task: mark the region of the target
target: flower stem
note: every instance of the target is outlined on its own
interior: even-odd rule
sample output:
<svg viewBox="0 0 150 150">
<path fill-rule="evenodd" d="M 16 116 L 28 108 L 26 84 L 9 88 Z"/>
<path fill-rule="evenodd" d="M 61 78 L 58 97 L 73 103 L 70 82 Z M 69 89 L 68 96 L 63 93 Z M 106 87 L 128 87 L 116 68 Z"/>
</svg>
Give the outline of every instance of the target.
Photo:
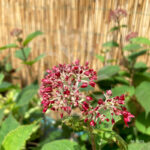
<svg viewBox="0 0 150 150">
<path fill-rule="evenodd" d="M 95 135 L 94 137 L 94 134 L 92 133 L 92 129 L 89 125 L 89 131 L 91 140 L 92 150 L 96 150 Z"/>
</svg>

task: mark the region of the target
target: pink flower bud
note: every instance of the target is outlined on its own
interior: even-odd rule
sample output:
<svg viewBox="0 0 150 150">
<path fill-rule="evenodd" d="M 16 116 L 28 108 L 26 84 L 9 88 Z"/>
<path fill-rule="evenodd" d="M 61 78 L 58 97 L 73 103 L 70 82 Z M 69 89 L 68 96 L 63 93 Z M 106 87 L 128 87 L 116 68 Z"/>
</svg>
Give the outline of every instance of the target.
<svg viewBox="0 0 150 150">
<path fill-rule="evenodd" d="M 83 84 L 82 82 L 81 88 L 86 88 L 88 85 L 87 81 L 86 83 L 85 81 Z"/>
<path fill-rule="evenodd" d="M 95 126 L 96 124 L 93 119 L 90 123 L 90 126 Z"/>
<path fill-rule="evenodd" d="M 100 98 L 98 101 L 99 106 L 100 105 L 104 103 L 104 101 Z"/>
<path fill-rule="evenodd" d="M 88 96 L 86 98 L 87 101 L 92 101 L 94 99 L 92 97 Z"/>
<path fill-rule="evenodd" d="M 108 96 L 112 96 L 112 91 L 111 90 L 107 90 L 106 93 Z"/>
<path fill-rule="evenodd" d="M 93 87 L 95 87 L 96 83 L 94 81 L 90 81 L 89 84 L 90 85 Z"/>
</svg>

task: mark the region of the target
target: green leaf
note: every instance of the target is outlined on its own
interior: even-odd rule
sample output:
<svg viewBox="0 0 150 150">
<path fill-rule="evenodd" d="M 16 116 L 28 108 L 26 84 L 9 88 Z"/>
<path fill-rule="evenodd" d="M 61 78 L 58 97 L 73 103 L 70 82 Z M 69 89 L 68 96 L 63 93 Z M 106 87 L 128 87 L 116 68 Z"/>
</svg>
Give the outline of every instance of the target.
<svg viewBox="0 0 150 150">
<path fill-rule="evenodd" d="M 18 47 L 17 44 L 13 43 L 6 45 L 2 47 L 0 47 L 0 51 L 3 50 L 10 48 L 17 48 Z"/>
<path fill-rule="evenodd" d="M 150 73 L 148 72 L 135 72 L 135 73 L 133 77 L 133 85 L 136 87 L 141 83 L 144 81 L 149 81 L 150 83 Z"/>
<path fill-rule="evenodd" d="M 104 109 L 98 112 L 101 112 L 99 113 L 105 115 L 109 120 L 109 122 L 105 121 L 104 120 L 101 124 L 97 124 L 96 127 L 101 130 L 108 130 L 112 131 L 114 124 L 112 124 L 111 119 L 112 119 L 112 115 L 111 115 L 109 110 L 104 110 Z M 120 119 L 121 121 L 121 117 L 116 115 L 114 115 L 113 118 L 115 122 L 115 123 L 119 121 Z"/>
<path fill-rule="evenodd" d="M 15 53 L 15 57 L 16 57 L 22 60 L 22 61 L 26 61 L 28 58 L 31 51 L 31 48 L 27 47 L 25 48 L 21 49 L 23 50 L 19 49 L 21 50 L 16 50 Z"/>
<path fill-rule="evenodd" d="M 112 89 L 112 91 L 113 97 L 122 95 L 123 94 L 129 94 L 127 95 L 132 96 L 134 94 L 135 90 L 133 86 L 121 85 L 122 86 L 118 86 Z"/>
<path fill-rule="evenodd" d="M 101 55 L 96 55 L 97 58 L 102 62 L 106 61 L 105 60 L 105 57 Z"/>
<path fill-rule="evenodd" d="M 128 145 L 128 150 L 149 150 L 150 148 L 150 142 L 146 143 L 142 143 L 140 142 L 138 143 L 132 143 Z"/>
<path fill-rule="evenodd" d="M 40 31 L 36 31 L 32 33 L 27 36 L 23 43 L 24 46 L 28 45 L 29 43 L 30 42 L 35 38 L 38 36 L 43 34 L 44 33 Z"/>
<path fill-rule="evenodd" d="M 134 70 L 135 69 L 139 71 L 146 71 L 147 67 L 147 65 L 143 62 L 136 62 L 134 66 Z"/>
<path fill-rule="evenodd" d="M 1 84 L 4 78 L 4 74 L 2 73 L 0 73 L 0 84 Z"/>
<path fill-rule="evenodd" d="M 16 129 L 19 125 L 19 124 L 14 118 L 12 115 L 9 115 L 9 117 L 5 119 L 3 123 L 2 124 L 1 128 L 0 129 L 0 145 L 1 145 L 3 141 L 5 136 L 11 131 L 14 129 Z"/>
<path fill-rule="evenodd" d="M 133 38 L 132 37 L 131 42 L 141 44 L 150 45 L 150 40 L 148 38 L 142 37 L 135 37 L 137 38 Z"/>
<path fill-rule="evenodd" d="M 25 145 L 26 141 L 30 138 L 31 134 L 37 130 L 38 126 L 36 124 L 32 124 L 30 125 L 24 125 L 20 126 L 14 130 L 11 131 L 5 138 L 2 144 L 2 150 L 18 150 L 22 149 Z"/>
<path fill-rule="evenodd" d="M 17 106 L 22 106 L 28 104 L 32 98 L 33 98 L 36 93 L 37 95 L 38 88 L 39 88 L 37 84 L 32 84 L 28 86 L 23 89 L 19 94 L 16 100 L 17 104 Z"/>
<path fill-rule="evenodd" d="M 150 82 L 147 82 L 145 81 L 143 82 L 136 88 L 135 93 L 137 100 L 145 110 L 146 114 L 147 115 L 150 111 Z"/>
<path fill-rule="evenodd" d="M 142 113 L 141 114 L 137 116 L 135 123 L 135 125 L 138 130 L 139 131 L 145 134 L 150 135 L 150 124 L 149 117 L 150 119 L 150 114 L 146 117 L 144 112 Z"/>
<path fill-rule="evenodd" d="M 128 150 L 127 145 L 127 143 L 123 140 L 121 136 L 120 136 L 115 132 L 114 131 L 102 130 L 95 129 L 94 128 L 93 133 L 99 136 L 101 140 L 102 139 L 105 140 L 109 142 L 114 142 L 119 146 L 121 150 Z"/>
<path fill-rule="evenodd" d="M 0 109 L 0 127 L 2 122 L 4 115 L 4 109 Z"/>
<path fill-rule="evenodd" d="M 54 141 L 44 145 L 42 148 L 42 150 L 80 150 L 80 148 L 77 143 L 69 140 L 57 140 L 55 141 Z"/>
<path fill-rule="evenodd" d="M 118 73 L 120 69 L 119 66 L 115 65 L 117 66 L 113 66 L 109 65 L 111 66 L 106 66 L 99 70 L 98 73 L 98 81 L 101 80 L 103 80 L 113 76 Z"/>
<path fill-rule="evenodd" d="M 11 63 L 6 63 L 5 66 L 5 70 L 8 72 L 12 70 L 12 66 Z"/>
<path fill-rule="evenodd" d="M 117 75 L 119 76 L 114 76 L 114 79 L 116 83 L 121 83 L 122 84 L 129 85 L 129 81 L 124 78 L 126 77 L 121 76 Z"/>
<path fill-rule="evenodd" d="M 115 26 L 111 28 L 110 31 L 111 32 L 118 30 L 120 27 L 119 26 Z"/>
<path fill-rule="evenodd" d="M 44 57 L 45 57 L 45 54 L 42 54 L 40 55 L 33 60 L 31 61 L 27 61 L 23 63 L 31 66 L 32 65 Z"/>
<path fill-rule="evenodd" d="M 14 86 L 10 83 L 8 82 L 2 82 L 0 85 L 0 92 L 2 92 L 6 91 Z"/>
<path fill-rule="evenodd" d="M 120 45 L 114 41 L 110 41 L 105 43 L 104 42 L 103 47 L 111 47 L 109 48 L 114 47 L 118 47 Z"/>
<path fill-rule="evenodd" d="M 129 61 L 130 60 L 134 60 L 138 58 L 137 57 L 141 56 L 145 54 L 147 54 L 145 53 L 149 50 L 140 50 L 142 51 L 134 52 L 128 56 Z"/>
<path fill-rule="evenodd" d="M 138 44 L 134 43 L 131 43 L 127 45 L 122 49 L 125 50 L 130 51 L 134 51 L 140 49 L 142 47 Z"/>
</svg>

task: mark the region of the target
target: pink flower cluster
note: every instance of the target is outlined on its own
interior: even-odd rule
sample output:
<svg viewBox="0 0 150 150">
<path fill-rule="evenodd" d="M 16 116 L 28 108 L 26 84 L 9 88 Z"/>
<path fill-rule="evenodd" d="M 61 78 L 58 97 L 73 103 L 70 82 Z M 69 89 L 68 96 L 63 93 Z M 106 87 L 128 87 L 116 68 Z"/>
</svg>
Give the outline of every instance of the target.
<svg viewBox="0 0 150 150">
<path fill-rule="evenodd" d="M 42 98 L 43 111 L 44 113 L 49 109 L 53 110 L 54 111 L 59 111 L 60 113 L 61 119 L 62 117 L 65 112 L 70 115 L 73 108 L 77 108 L 81 111 L 84 122 L 89 122 L 91 126 L 95 126 L 97 122 L 100 123 L 104 121 L 111 121 L 114 125 L 115 121 L 113 117 L 115 115 L 120 116 L 121 114 L 124 118 L 124 121 L 127 126 L 129 125 L 127 124 L 130 120 L 130 118 L 135 117 L 130 113 L 129 113 L 123 105 L 124 105 L 124 95 L 117 97 L 111 98 L 112 94 L 111 90 L 108 90 L 105 95 L 105 102 L 101 99 L 99 99 L 96 105 L 97 106 L 92 106 L 91 102 L 93 101 L 93 98 L 89 96 L 86 96 L 85 93 L 81 92 L 80 89 L 85 88 L 89 86 L 95 87 L 95 83 L 94 80 L 97 80 L 97 74 L 94 70 L 89 68 L 88 63 L 87 63 L 83 66 L 80 65 L 78 60 L 74 62 L 76 63 L 68 64 L 60 64 L 56 68 L 56 66 L 51 69 L 52 70 L 47 70 L 47 74 L 43 80 L 42 78 L 42 84 L 39 91 Z M 108 110 L 111 115 L 111 120 L 104 115 L 102 111 Z"/>
<path fill-rule="evenodd" d="M 122 18 L 127 16 L 127 14 L 126 10 L 121 9 L 118 9 L 114 10 L 110 10 L 109 17 L 109 21 L 110 21 L 112 20 L 117 21 Z"/>
<path fill-rule="evenodd" d="M 129 40 L 138 36 L 138 32 L 130 32 L 126 37 L 126 41 L 131 41 Z"/>
</svg>

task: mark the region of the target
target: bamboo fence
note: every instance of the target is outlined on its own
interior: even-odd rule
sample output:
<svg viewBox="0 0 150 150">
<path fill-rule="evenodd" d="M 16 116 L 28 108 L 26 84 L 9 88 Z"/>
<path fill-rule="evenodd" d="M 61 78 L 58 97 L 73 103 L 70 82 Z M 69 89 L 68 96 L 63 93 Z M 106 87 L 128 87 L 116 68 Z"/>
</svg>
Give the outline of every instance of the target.
<svg viewBox="0 0 150 150">
<path fill-rule="evenodd" d="M 32 47 L 32 51 L 31 58 L 34 58 L 40 54 L 45 53 L 46 57 L 39 62 L 34 65 L 33 71 L 36 76 L 40 79 L 43 75 L 44 70 L 60 63 L 69 63 L 74 60 L 79 59 L 82 65 L 87 59 L 90 63 L 90 66 L 97 70 L 102 67 L 102 63 L 94 56 L 97 54 L 101 54 L 102 44 L 113 37 L 108 32 L 113 23 L 108 23 L 108 14 L 111 9 L 121 8 L 126 10 L 128 14 L 128 17 L 122 20 L 122 23 L 127 23 L 129 26 L 129 30 L 124 29 L 124 37 L 130 31 L 137 31 L 138 35 L 150 38 L 150 0 L 0 0 L 0 46 L 4 45 L 11 42 L 14 42 L 14 38 L 10 36 L 10 31 L 15 28 L 19 28 L 23 29 L 23 37 L 25 37 L 30 33 L 39 30 L 44 32 L 44 35 L 34 40 L 30 46 Z M 23 67 L 18 73 L 22 79 L 27 79 L 26 69 L 21 65 L 19 60 L 14 57 L 14 50 L 10 49 L 2 52 L 0 59 L 2 59 L 2 55 L 5 56 L 10 55 L 10 59 L 12 63 L 13 67 L 18 68 Z M 147 63 L 149 63 L 148 55 L 141 58 Z M 114 58 L 118 58 L 118 50 L 113 53 Z"/>
</svg>

